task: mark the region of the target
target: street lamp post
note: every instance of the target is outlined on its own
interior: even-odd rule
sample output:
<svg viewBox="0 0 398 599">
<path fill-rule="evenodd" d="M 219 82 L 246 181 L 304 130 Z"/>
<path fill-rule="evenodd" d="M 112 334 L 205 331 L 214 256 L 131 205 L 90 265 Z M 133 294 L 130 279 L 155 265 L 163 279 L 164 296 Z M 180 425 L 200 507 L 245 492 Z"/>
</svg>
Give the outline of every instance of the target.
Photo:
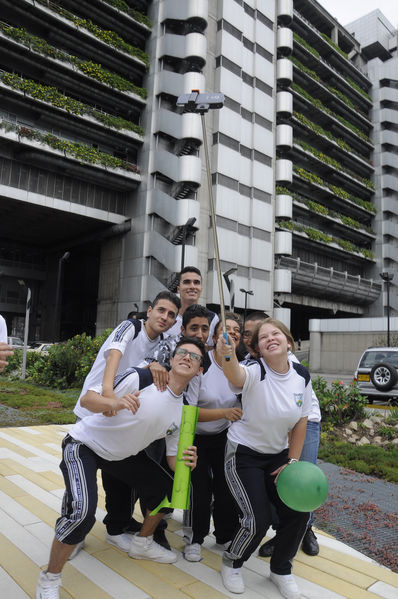
<svg viewBox="0 0 398 599">
<path fill-rule="evenodd" d="M 391 274 L 387 272 L 382 272 L 384 273 L 380 273 L 380 276 L 386 284 L 387 296 L 387 346 L 390 347 L 390 284 L 394 277 L 394 274 Z"/>
<path fill-rule="evenodd" d="M 58 341 L 59 333 L 59 328 L 57 334 L 58 315 L 59 311 L 60 295 L 62 268 L 63 263 L 69 258 L 71 252 L 67 251 L 59 258 L 58 267 L 57 281 L 56 292 L 55 305 L 53 323 L 53 341 Z"/>
<path fill-rule="evenodd" d="M 192 217 L 187 220 L 187 221 L 183 226 L 182 248 L 181 257 L 181 271 L 183 270 L 185 263 L 185 248 L 187 233 L 190 227 L 192 227 L 196 221 L 196 217 Z"/>
<path fill-rule="evenodd" d="M 24 329 L 24 336 L 23 355 L 21 376 L 21 380 L 25 380 L 26 371 L 27 348 L 29 329 L 29 320 L 31 301 L 31 288 L 27 287 L 24 280 L 18 280 L 18 283 L 22 286 L 26 286 L 27 290 L 26 307 Z"/>
<path fill-rule="evenodd" d="M 253 296 L 254 294 L 255 293 L 251 290 L 246 290 L 242 288 L 240 288 L 240 291 L 245 294 L 245 298 L 244 315 L 244 323 L 246 319 L 247 305 L 247 296 L 249 295 Z"/>
<path fill-rule="evenodd" d="M 235 298 L 235 292 L 234 283 L 233 279 L 228 278 L 232 273 L 237 271 L 237 267 L 234 267 L 223 273 L 223 277 L 226 283 L 228 291 L 229 291 L 230 301 L 229 307 L 231 312 L 234 312 Z"/>
</svg>

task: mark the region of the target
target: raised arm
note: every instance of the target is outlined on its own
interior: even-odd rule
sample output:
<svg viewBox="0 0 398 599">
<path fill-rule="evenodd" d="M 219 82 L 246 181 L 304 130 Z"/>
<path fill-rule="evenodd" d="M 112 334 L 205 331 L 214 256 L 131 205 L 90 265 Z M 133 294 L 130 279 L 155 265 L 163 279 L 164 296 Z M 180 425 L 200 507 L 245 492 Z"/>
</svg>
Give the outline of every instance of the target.
<svg viewBox="0 0 398 599">
<path fill-rule="evenodd" d="M 225 375 L 229 382 L 236 387 L 242 388 L 246 379 L 246 373 L 244 368 L 239 363 L 235 351 L 234 345 L 229 339 L 229 344 L 227 344 L 223 336 L 219 336 L 217 343 L 217 352 L 223 357 L 222 362 L 222 368 Z M 225 360 L 227 356 L 229 356 L 229 360 Z"/>
<path fill-rule="evenodd" d="M 102 383 L 102 387 L 104 395 L 109 398 L 114 397 L 113 387 L 114 381 L 118 368 L 122 355 L 121 351 L 115 349 L 111 349 L 108 353 L 106 360 L 106 364 L 103 377 Z"/>
</svg>

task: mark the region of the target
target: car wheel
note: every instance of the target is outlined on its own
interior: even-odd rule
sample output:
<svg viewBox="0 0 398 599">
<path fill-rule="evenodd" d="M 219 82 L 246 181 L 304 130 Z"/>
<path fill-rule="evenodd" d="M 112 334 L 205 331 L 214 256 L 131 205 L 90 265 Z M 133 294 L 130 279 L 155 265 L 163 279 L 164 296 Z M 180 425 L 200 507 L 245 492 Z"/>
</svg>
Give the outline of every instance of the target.
<svg viewBox="0 0 398 599">
<path fill-rule="evenodd" d="M 388 391 L 394 386 L 397 381 L 397 372 L 394 366 L 386 363 L 379 363 L 374 366 L 371 371 L 370 376 L 371 381 L 377 390 L 381 391 Z"/>
</svg>

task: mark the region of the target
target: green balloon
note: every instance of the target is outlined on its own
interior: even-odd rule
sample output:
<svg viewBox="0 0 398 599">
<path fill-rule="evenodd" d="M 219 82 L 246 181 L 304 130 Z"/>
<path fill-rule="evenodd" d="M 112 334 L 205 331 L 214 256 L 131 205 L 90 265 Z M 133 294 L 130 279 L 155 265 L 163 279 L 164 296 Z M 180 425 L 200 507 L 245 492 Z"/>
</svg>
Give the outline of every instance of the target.
<svg viewBox="0 0 398 599">
<path fill-rule="evenodd" d="M 287 465 L 281 472 L 277 480 L 277 491 L 280 498 L 288 507 L 296 511 L 303 512 L 309 512 L 313 511 L 323 504 L 328 494 L 328 479 L 319 467 L 312 463 L 304 461 L 300 461 Z"/>
</svg>

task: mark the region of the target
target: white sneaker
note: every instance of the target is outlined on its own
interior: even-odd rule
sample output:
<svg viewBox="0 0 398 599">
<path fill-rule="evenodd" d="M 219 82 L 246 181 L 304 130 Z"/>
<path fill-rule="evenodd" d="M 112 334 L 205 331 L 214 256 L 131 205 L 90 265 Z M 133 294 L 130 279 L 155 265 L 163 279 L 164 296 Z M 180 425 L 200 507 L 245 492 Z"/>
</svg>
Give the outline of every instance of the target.
<svg viewBox="0 0 398 599">
<path fill-rule="evenodd" d="M 163 563 L 172 563 L 176 562 L 178 558 L 177 554 L 170 550 L 166 549 L 154 541 L 152 536 L 145 537 L 134 535 L 132 538 L 129 550 L 129 556 L 136 559 L 145 559 Z"/>
<path fill-rule="evenodd" d="M 75 546 L 75 547 L 68 559 L 68 561 L 69 561 L 75 558 L 80 551 L 84 548 L 85 544 L 84 540 L 83 540 Z"/>
<path fill-rule="evenodd" d="M 58 590 L 61 585 L 61 574 L 57 575 L 53 574 L 48 574 L 47 572 L 41 571 L 40 573 L 38 582 L 36 590 L 36 599 L 59 599 L 59 590 Z"/>
<path fill-rule="evenodd" d="M 185 546 L 184 553 L 185 559 L 191 562 L 199 562 L 201 559 L 201 545 L 197 543 L 192 543 L 194 544 L 188 544 Z"/>
<path fill-rule="evenodd" d="M 276 585 L 280 592 L 282 596 L 286 599 L 300 599 L 301 594 L 299 589 L 294 578 L 292 574 L 286 575 L 279 575 L 272 572 L 270 574 L 270 580 Z"/>
<path fill-rule="evenodd" d="M 221 571 L 221 575 L 223 583 L 226 589 L 233 593 L 242 593 L 245 591 L 245 587 L 244 582 L 242 577 L 241 568 L 233 568 L 222 564 Z"/>
<path fill-rule="evenodd" d="M 111 535 L 106 533 L 105 541 L 115 546 L 124 552 L 129 552 L 130 547 L 133 536 L 129 534 L 124 533 L 117 535 Z"/>
</svg>

